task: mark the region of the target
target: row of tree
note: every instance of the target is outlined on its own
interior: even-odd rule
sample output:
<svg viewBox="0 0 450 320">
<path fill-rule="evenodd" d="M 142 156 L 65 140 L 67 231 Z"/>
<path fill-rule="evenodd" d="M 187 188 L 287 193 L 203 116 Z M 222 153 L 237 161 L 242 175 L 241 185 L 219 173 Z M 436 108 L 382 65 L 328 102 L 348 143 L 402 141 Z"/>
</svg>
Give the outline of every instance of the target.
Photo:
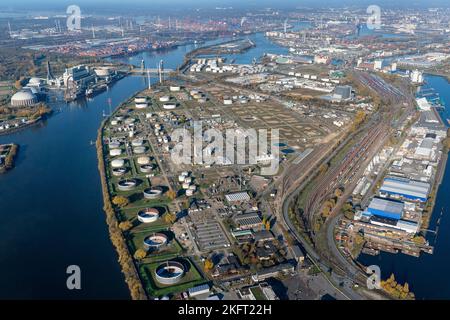
<svg viewBox="0 0 450 320">
<path fill-rule="evenodd" d="M 106 220 L 108 227 L 111 240 L 117 252 L 119 262 L 127 284 L 129 288 L 132 299 L 137 300 L 146 300 L 147 298 L 146 294 L 139 277 L 131 255 L 127 246 L 122 229 L 131 228 L 131 226 L 119 225 L 110 195 L 105 173 L 105 167 L 102 141 L 103 139 L 102 129 L 104 124 L 104 122 L 99 130 L 96 144 L 98 159 L 98 165 L 101 181 L 104 204 L 104 210 L 106 214 Z M 123 204 L 124 199 L 116 199 L 116 202 Z"/>
<path fill-rule="evenodd" d="M 381 281 L 380 286 L 381 284 L 381 288 L 391 296 L 396 299 L 408 300 L 412 300 L 415 299 L 414 293 L 410 292 L 409 285 L 406 281 L 404 285 L 402 285 L 395 280 L 395 278 L 394 274 L 390 274 L 392 275 L 386 280 Z"/>
</svg>

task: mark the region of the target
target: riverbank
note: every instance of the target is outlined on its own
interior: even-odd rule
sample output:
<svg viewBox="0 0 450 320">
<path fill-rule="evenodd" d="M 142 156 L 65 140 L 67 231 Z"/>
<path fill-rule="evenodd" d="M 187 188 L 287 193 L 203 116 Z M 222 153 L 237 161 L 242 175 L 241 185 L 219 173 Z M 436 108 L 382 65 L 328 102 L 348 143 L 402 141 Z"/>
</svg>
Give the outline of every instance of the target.
<svg viewBox="0 0 450 320">
<path fill-rule="evenodd" d="M 433 254 L 423 254 L 418 258 L 412 256 L 386 253 L 381 251 L 378 256 L 373 256 L 362 254 L 357 260 L 365 266 L 372 265 L 378 265 L 381 270 L 382 279 L 387 279 L 391 274 L 395 274 L 396 279 L 402 283 L 408 282 L 417 299 L 450 299 L 450 279 L 446 276 L 446 266 L 450 263 L 450 259 L 447 254 L 450 246 L 450 235 L 446 231 L 450 229 L 450 218 L 447 216 L 450 209 L 450 202 L 448 196 L 450 189 L 450 167 L 448 159 L 448 154 L 444 152 L 442 156 L 441 163 L 436 173 L 436 188 L 434 205 L 430 216 L 429 225 L 427 229 L 432 230 L 426 233 L 427 240 L 434 246 Z M 446 78 L 430 75 L 426 75 L 426 80 L 428 85 L 434 88 L 447 103 L 444 109 L 439 112 L 442 120 L 449 117 L 450 85 Z"/>
<path fill-rule="evenodd" d="M 118 260 L 132 299 L 135 300 L 147 300 L 147 297 L 130 252 L 127 246 L 125 237 L 119 227 L 119 224 L 108 187 L 108 183 L 106 177 L 106 173 L 103 140 L 103 134 L 105 125 L 110 119 L 111 115 L 104 119 L 99 129 L 96 144 L 98 162 L 98 166 L 101 182 L 104 206 L 104 211 L 106 215 L 106 222 L 108 226 L 109 235 L 118 255 Z"/>
</svg>

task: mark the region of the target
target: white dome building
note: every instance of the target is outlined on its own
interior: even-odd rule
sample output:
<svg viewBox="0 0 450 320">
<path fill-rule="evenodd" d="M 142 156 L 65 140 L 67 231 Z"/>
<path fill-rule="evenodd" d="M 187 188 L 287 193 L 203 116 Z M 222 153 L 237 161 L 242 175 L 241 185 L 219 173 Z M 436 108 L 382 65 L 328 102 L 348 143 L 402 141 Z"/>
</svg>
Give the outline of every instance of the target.
<svg viewBox="0 0 450 320">
<path fill-rule="evenodd" d="M 20 107 L 31 106 L 37 104 L 38 100 L 37 96 L 29 89 L 24 89 L 14 94 L 11 99 L 11 105 L 14 107 Z"/>
</svg>

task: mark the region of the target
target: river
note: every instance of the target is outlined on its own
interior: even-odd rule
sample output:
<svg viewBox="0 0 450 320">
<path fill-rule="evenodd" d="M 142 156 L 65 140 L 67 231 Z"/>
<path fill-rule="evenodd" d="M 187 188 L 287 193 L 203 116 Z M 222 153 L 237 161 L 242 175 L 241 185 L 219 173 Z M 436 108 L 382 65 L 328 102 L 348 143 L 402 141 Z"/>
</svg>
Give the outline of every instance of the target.
<svg viewBox="0 0 450 320">
<path fill-rule="evenodd" d="M 0 178 L 0 299 L 129 299 L 129 293 L 120 270 L 115 251 L 110 241 L 102 207 L 103 203 L 95 147 L 89 143 L 95 140 L 104 113 L 109 111 L 108 98 L 113 108 L 133 94 L 147 87 L 146 78 L 130 76 L 119 81 L 108 90 L 86 102 L 58 103 L 51 106 L 56 110 L 62 109 L 43 124 L 6 136 L 0 136 L 0 143 L 18 143 L 20 147 L 15 168 Z M 401 281 L 408 280 L 412 285 L 412 290 L 420 297 L 450 297 L 450 280 L 445 275 L 447 263 L 446 251 L 450 246 L 450 234 L 442 231 L 450 229 L 450 219 L 444 217 L 435 254 L 431 256 L 424 255 L 419 259 L 402 256 L 383 255 L 374 259 L 383 259 L 384 265 L 392 266 Z M 162 58 L 166 68 L 175 68 L 182 63 L 185 54 L 195 48 L 193 44 L 170 50 L 145 52 L 129 57 L 114 58 L 113 60 L 139 65 L 144 58 L 147 67 L 155 67 Z M 241 54 L 228 56 L 238 63 L 250 63 L 264 53 L 286 54 L 288 50 L 270 42 L 261 33 L 248 36 L 257 46 Z M 81 269 L 81 290 L 68 290 L 66 286 L 66 268 L 70 265 L 78 265 Z M 450 190 L 450 170 L 448 166 L 446 176 L 438 195 L 436 211 L 443 207 L 448 208 L 448 201 L 445 196 Z M 450 92 L 448 82 L 438 89 L 441 93 Z M 383 267 L 384 275 L 389 274 L 391 269 Z"/>
<path fill-rule="evenodd" d="M 129 293 L 119 266 L 116 253 L 110 241 L 106 224 L 95 148 L 90 142 L 95 140 L 104 112 L 109 113 L 108 98 L 113 108 L 136 92 L 147 88 L 146 77 L 130 76 L 119 81 L 108 90 L 87 101 L 70 103 L 60 102 L 52 103 L 51 107 L 58 112 L 41 124 L 10 135 L 0 136 L 0 143 L 18 143 L 20 147 L 15 168 L 7 173 L 0 176 L 0 281 L 0 299 L 129 299 Z M 184 55 L 194 49 L 196 45 L 185 45 L 169 50 L 144 52 L 128 57 L 111 59 L 140 66 L 142 58 L 148 67 L 155 67 L 162 58 L 166 68 L 174 69 L 183 62 Z M 285 53 L 286 49 L 274 45 L 260 33 L 249 36 L 258 46 L 233 57 L 239 63 L 251 63 L 254 58 L 259 58 L 264 52 Z M 81 269 L 81 290 L 68 290 L 66 284 L 68 265 L 78 265 Z M 225 39 L 207 42 L 205 46 Z"/>
</svg>

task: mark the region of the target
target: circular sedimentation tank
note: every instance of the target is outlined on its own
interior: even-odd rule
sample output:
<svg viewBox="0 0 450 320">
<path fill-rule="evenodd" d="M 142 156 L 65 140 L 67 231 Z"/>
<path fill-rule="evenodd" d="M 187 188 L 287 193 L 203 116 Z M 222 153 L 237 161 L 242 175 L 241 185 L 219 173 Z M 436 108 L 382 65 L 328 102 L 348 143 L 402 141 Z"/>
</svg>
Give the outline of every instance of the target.
<svg viewBox="0 0 450 320">
<path fill-rule="evenodd" d="M 137 217 L 140 222 L 145 223 L 151 223 L 157 221 L 159 218 L 159 212 L 157 209 L 153 208 L 148 208 L 138 212 Z"/>
<path fill-rule="evenodd" d="M 111 162 L 111 166 L 114 168 L 119 168 L 124 166 L 125 162 L 125 160 L 123 159 L 116 159 Z"/>
<path fill-rule="evenodd" d="M 145 199 L 155 199 L 159 198 L 162 194 L 163 193 L 163 189 L 160 187 L 151 187 L 153 188 L 148 188 L 144 190 L 143 194 Z"/>
<path fill-rule="evenodd" d="M 123 176 L 127 171 L 127 169 L 123 167 L 119 167 L 121 168 L 113 168 L 112 170 L 112 174 L 115 176 Z"/>
<path fill-rule="evenodd" d="M 167 244 L 168 242 L 168 238 L 165 234 L 161 233 L 155 233 L 151 235 L 146 237 L 143 242 L 144 246 L 147 250 L 152 249 L 157 249 Z"/>
<path fill-rule="evenodd" d="M 185 273 L 185 268 L 182 263 L 172 260 L 163 263 L 158 266 L 155 271 L 155 277 L 157 281 L 161 284 L 167 285 L 171 285 L 179 283 L 183 277 Z"/>
<path fill-rule="evenodd" d="M 129 191 L 135 188 L 137 184 L 137 180 L 135 179 L 125 179 L 118 182 L 118 189 L 121 191 Z"/>
</svg>

